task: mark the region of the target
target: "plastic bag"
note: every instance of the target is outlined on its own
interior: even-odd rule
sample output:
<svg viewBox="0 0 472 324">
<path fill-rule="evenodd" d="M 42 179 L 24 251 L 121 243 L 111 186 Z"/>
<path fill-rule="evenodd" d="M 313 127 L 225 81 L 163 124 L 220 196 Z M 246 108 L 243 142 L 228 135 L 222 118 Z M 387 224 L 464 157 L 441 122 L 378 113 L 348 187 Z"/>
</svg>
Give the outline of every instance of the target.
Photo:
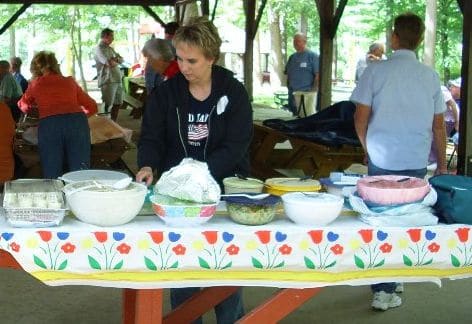
<svg viewBox="0 0 472 324">
<path fill-rule="evenodd" d="M 219 201 L 221 193 L 221 189 L 216 181 L 211 175 L 206 163 L 194 160 L 191 158 L 185 158 L 179 164 L 168 171 L 164 172 L 156 184 L 155 188 L 155 192 L 183 200 L 187 200 L 202 203 L 213 203 Z"/>
</svg>

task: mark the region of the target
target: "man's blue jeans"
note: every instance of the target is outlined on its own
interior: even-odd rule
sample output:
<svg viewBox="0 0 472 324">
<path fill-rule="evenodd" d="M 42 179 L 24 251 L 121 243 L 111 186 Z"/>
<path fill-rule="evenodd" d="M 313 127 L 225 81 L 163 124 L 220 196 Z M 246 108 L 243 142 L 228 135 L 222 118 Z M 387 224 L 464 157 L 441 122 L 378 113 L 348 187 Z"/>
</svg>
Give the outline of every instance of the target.
<svg viewBox="0 0 472 324">
<path fill-rule="evenodd" d="M 243 305 L 242 300 L 242 287 L 237 292 L 233 294 L 219 304 L 215 306 L 215 311 L 217 322 L 217 324 L 230 324 L 234 323 L 239 319 L 243 317 L 244 313 Z M 173 310 L 194 294 L 201 289 L 197 287 L 191 287 L 189 288 L 174 288 L 170 290 L 170 294 L 171 306 Z M 202 322 L 201 317 L 192 323 L 197 324 L 201 324 Z"/>
<path fill-rule="evenodd" d="M 411 177 L 424 178 L 428 172 L 426 168 L 421 169 L 405 170 L 388 170 L 380 168 L 376 166 L 369 160 L 368 163 L 368 175 L 372 176 L 379 175 L 399 175 Z M 383 283 L 375 284 L 371 285 L 371 289 L 374 293 L 377 292 L 383 291 L 387 293 L 394 293 L 396 286 L 396 282 L 390 282 L 388 283 Z"/>
<path fill-rule="evenodd" d="M 65 170 L 65 163 L 67 167 L 66 171 L 74 171 L 84 169 L 88 169 L 90 166 L 91 142 L 90 137 L 90 131 L 85 113 L 74 113 L 72 114 L 64 114 L 47 117 L 40 120 L 38 131 L 38 143 L 41 165 L 43 174 L 43 178 L 53 179 L 62 175 Z"/>
</svg>

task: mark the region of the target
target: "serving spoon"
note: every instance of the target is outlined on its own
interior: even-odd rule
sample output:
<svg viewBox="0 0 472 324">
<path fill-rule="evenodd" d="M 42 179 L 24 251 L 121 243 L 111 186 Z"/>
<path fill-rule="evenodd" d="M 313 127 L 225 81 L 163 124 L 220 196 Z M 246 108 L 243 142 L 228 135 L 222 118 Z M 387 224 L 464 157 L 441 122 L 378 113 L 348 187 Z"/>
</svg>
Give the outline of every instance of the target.
<svg viewBox="0 0 472 324">
<path fill-rule="evenodd" d="M 70 191 L 69 191 L 65 194 L 70 195 L 71 195 L 78 192 L 95 187 L 102 188 L 106 187 L 111 188 L 114 190 L 121 190 L 127 188 L 132 181 L 132 177 L 127 177 L 117 181 L 110 185 L 106 185 L 93 180 L 93 184 L 77 188 L 77 189 Z"/>
<path fill-rule="evenodd" d="M 258 194 L 254 195 L 245 194 L 241 193 L 242 194 L 222 194 L 221 197 L 245 197 L 251 199 L 258 200 L 263 199 L 271 195 L 267 193 Z"/>
</svg>

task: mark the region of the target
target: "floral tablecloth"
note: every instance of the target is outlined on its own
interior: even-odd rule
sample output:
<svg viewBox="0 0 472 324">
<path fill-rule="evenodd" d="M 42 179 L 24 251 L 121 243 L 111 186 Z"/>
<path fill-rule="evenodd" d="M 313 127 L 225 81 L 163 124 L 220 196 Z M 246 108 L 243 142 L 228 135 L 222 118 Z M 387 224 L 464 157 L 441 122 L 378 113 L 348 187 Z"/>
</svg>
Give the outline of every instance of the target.
<svg viewBox="0 0 472 324">
<path fill-rule="evenodd" d="M 441 225 L 428 227 L 406 228 L 392 227 L 374 228 L 361 222 L 354 216 L 341 216 L 329 226 L 317 228 L 296 225 L 285 219 L 279 219 L 265 226 L 244 226 L 233 223 L 227 216 L 217 215 L 205 226 L 190 228 L 172 228 L 165 226 L 156 216 L 139 216 L 132 222 L 123 226 L 103 228 L 82 223 L 68 216 L 62 226 L 44 229 L 11 228 L 2 217 L 0 221 L 0 248 L 9 252 L 20 263 L 24 270 L 48 285 L 69 285 L 73 284 L 128 288 L 161 288 L 195 286 L 239 285 L 244 286 L 268 286 L 285 288 L 315 287 L 345 284 L 358 285 L 389 281 L 432 281 L 440 284 L 440 278 L 464 278 L 472 276 L 472 239 L 470 233 L 471 225 Z"/>
</svg>

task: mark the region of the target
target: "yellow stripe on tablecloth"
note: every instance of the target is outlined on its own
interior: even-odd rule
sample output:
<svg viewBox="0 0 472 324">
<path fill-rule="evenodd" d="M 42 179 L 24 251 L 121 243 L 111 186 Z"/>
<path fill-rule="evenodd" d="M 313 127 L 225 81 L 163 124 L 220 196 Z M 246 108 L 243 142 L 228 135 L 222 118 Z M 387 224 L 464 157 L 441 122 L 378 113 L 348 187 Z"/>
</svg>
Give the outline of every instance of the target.
<svg viewBox="0 0 472 324">
<path fill-rule="evenodd" d="M 233 280 L 248 281 L 311 282 L 336 283 L 345 281 L 380 278 L 399 278 L 416 277 L 421 278 L 430 277 L 443 278 L 464 275 L 468 274 L 472 276 L 472 267 L 463 267 L 465 268 L 443 269 L 431 269 L 427 268 L 407 269 L 376 269 L 361 271 L 356 271 L 337 273 L 331 273 L 311 271 L 302 272 L 272 271 L 174 271 L 152 272 L 101 272 L 85 274 L 81 274 L 64 272 L 44 271 L 32 272 L 31 275 L 44 282 L 63 280 L 91 280 L 141 282 L 150 282 L 185 280 L 189 281 L 196 280 L 208 280 L 229 281 Z"/>
</svg>

